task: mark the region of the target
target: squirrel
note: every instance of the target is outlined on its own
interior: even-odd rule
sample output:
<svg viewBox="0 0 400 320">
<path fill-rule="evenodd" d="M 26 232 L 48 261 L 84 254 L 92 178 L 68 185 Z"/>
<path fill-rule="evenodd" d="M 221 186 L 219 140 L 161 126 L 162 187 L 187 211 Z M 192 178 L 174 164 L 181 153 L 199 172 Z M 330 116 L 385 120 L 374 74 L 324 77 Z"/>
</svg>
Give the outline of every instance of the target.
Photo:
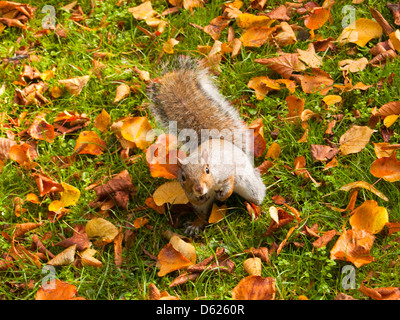
<svg viewBox="0 0 400 320">
<path fill-rule="evenodd" d="M 149 87 L 150 106 L 151 112 L 162 127 L 171 129 L 171 123 L 175 125 L 178 135 L 186 138 L 186 143 L 182 149 L 188 148 L 189 156 L 182 160 L 178 158 L 178 179 L 184 190 L 198 217 L 185 231 L 190 234 L 196 234 L 202 226 L 207 224 L 206 219 L 215 200 L 225 201 L 232 193 L 236 193 L 246 200 L 260 206 L 266 194 L 266 189 L 259 173 L 253 166 L 253 146 L 252 133 L 241 119 L 239 113 L 220 93 L 206 69 L 199 67 L 192 58 L 180 57 L 176 66 L 164 73 L 159 84 L 154 83 Z"/>
</svg>

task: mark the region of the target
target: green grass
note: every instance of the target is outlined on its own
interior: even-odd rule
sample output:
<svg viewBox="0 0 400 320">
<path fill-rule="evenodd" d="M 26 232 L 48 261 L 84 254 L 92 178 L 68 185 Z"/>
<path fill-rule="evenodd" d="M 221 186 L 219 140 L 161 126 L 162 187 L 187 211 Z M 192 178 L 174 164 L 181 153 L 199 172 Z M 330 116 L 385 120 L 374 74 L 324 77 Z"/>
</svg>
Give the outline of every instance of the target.
<svg viewBox="0 0 400 320">
<path fill-rule="evenodd" d="M 131 154 L 143 155 L 142 159 L 132 165 L 125 164 L 119 154 L 119 144 L 112 132 L 100 133 L 109 148 L 100 156 L 81 155 L 69 168 L 58 168 L 52 157 L 72 155 L 79 132 L 57 137 L 53 143 L 38 142 L 38 163 L 43 172 L 60 181 L 73 185 L 82 192 L 79 201 L 64 218 L 27 234 L 19 242 L 29 248 L 34 233 L 41 237 L 47 232 L 53 233 L 45 245 L 55 255 L 64 249 L 54 244 L 71 235 L 74 225 L 84 224 L 98 211 L 87 206 L 95 197 L 93 190 L 84 190 L 91 184 L 127 169 L 138 192 L 129 202 L 127 211 L 115 207 L 109 211 L 108 220 L 125 230 L 136 217 L 144 216 L 149 219 L 150 228 L 143 227 L 135 231 L 135 237 L 130 248 L 124 247 L 122 268 L 115 267 L 113 244 L 98 249 L 103 268 L 65 266 L 56 268 L 57 278 L 77 286 L 79 295 L 89 299 L 148 299 L 148 285 L 153 282 L 159 289 L 184 299 L 232 299 L 231 291 L 245 275 L 242 262 L 248 257 L 242 251 L 254 247 L 280 245 L 294 221 L 268 237 L 263 236 L 271 220 L 267 212 L 273 202 L 271 198 L 275 193 L 284 197 L 301 212 L 302 220 L 279 255 L 271 254 L 271 264 L 263 264 L 262 276 L 276 279 L 277 299 L 297 299 L 300 294 L 312 299 L 333 299 L 340 291 L 365 300 L 358 288 L 371 270 L 375 272 L 366 285 L 373 287 L 400 286 L 399 263 L 392 266 L 390 262 L 398 259 L 396 236 L 377 235 L 370 254 L 377 260 L 356 270 L 356 289 L 343 290 L 341 268 L 350 263 L 330 259 L 330 250 L 335 242 L 331 241 L 325 249 L 313 249 L 313 240 L 300 233 L 302 226 L 317 223 L 321 231 L 340 230 L 348 218 L 327 208 L 323 202 L 345 209 L 349 194 L 336 190 L 347 183 L 363 180 L 374 185 L 377 179 L 368 172 L 375 155 L 372 143 L 359 153 L 338 158 L 338 167 L 322 172 L 323 165 L 318 162 L 313 163 L 310 151 L 310 144 L 325 144 L 324 133 L 327 123 L 335 114 L 344 113 L 344 119 L 334 127 L 333 143 L 338 143 L 341 135 L 352 125 L 366 125 L 374 106 L 380 106 L 399 97 L 400 82 L 396 76 L 392 85 L 378 91 L 375 85 L 381 79 L 400 72 L 400 60 L 389 62 L 385 68 L 367 67 L 364 71 L 348 75 L 354 84 L 360 81 L 374 86 L 365 92 L 354 91 L 342 94 L 343 102 L 338 109 L 324 109 L 319 94 L 304 94 L 299 86 L 294 94 L 305 99 L 305 108 L 321 114 L 321 122 L 309 120 L 309 142 L 297 143 L 305 130 L 281 120 L 287 112 L 285 99 L 289 94 L 287 90 L 271 93 L 260 102 L 246 85 L 253 76 L 267 75 L 278 78 L 262 65 L 254 63 L 254 59 L 277 56 L 274 46 L 267 44 L 257 49 L 243 49 L 237 58 L 226 57 L 221 64 L 221 73 L 216 80 L 223 94 L 232 101 L 247 95 L 246 101 L 256 106 L 238 105 L 244 118 L 249 123 L 260 116 L 264 122 L 264 134 L 267 146 L 276 141 L 283 150 L 275 164 L 263 178 L 268 190 L 262 208 L 264 212 L 257 221 L 252 221 L 239 197 L 231 197 L 226 203 L 231 210 L 223 221 L 206 227 L 200 236 L 193 239 L 199 261 L 213 254 L 218 247 L 224 247 L 236 266 L 233 274 L 204 273 L 197 280 L 174 288 L 167 287 L 179 273 L 175 272 L 160 278 L 155 263 L 144 251 L 156 255 L 167 242 L 160 233 L 167 228 L 182 234 L 184 227 L 174 229 L 169 223 L 168 215 L 160 215 L 149 209 L 137 210 L 165 179 L 151 177 L 142 150 L 132 150 Z M 16 134 L 27 128 L 36 115 L 44 112 L 49 123 L 63 110 L 85 113 L 92 120 L 85 130 L 94 130 L 93 119 L 104 109 L 111 115 L 112 121 L 128 116 L 147 116 L 148 99 L 145 94 L 146 84 L 139 79 L 133 68 L 149 71 L 152 78 L 160 76 L 160 64 L 174 58 L 166 53 L 158 63 L 163 44 L 170 37 L 179 37 L 180 43 L 174 48 L 176 53 L 201 58 L 197 45 L 211 45 L 215 42 L 205 33 L 188 24 L 192 23 L 204 26 L 221 13 L 221 1 L 211 1 L 204 7 L 164 17 L 168 24 L 163 33 L 154 40 L 145 35 L 137 26 L 152 30 L 144 22 L 135 20 L 127 9 L 141 3 L 134 0 L 116 7 L 114 0 L 98 1 L 92 15 L 82 23 L 95 31 L 85 31 L 69 19 L 71 14 L 61 9 L 67 2 L 34 0 L 37 9 L 35 19 L 29 21 L 29 29 L 6 28 L 0 35 L 0 57 L 10 57 L 23 45 L 42 58 L 29 64 L 43 72 L 55 67 L 55 77 L 48 81 L 51 88 L 58 80 L 90 74 L 94 51 L 111 53 L 101 78 L 93 77 L 78 97 L 66 94 L 45 106 L 19 106 L 13 102 L 15 88 L 20 86 L 13 84 L 22 70 L 22 65 L 3 64 L 0 70 L 0 84 L 6 82 L 6 92 L 0 97 L 1 111 L 15 119 L 24 111 L 28 112 L 27 121 L 19 127 L 0 127 L 0 137 L 6 137 L 7 132 Z M 51 200 L 48 196 L 40 205 L 25 203 L 26 212 L 18 218 L 14 214 L 13 197 L 25 198 L 28 193 L 39 193 L 29 171 L 22 169 L 14 161 L 8 161 L 0 174 L 0 230 L 10 234 L 15 224 L 34 221 L 47 220 L 47 207 Z M 27 263 L 13 270 L 0 271 L 0 299 L 34 299 L 43 278 L 42 269 Z M 347 45 L 336 52 L 323 52 L 323 70 L 329 73 L 337 84 L 343 84 L 343 76 L 337 65 L 338 61 L 363 57 L 372 58 L 367 50 L 386 37 L 372 41 L 354 55 L 346 54 Z M 391 200 L 387 203 L 367 191 L 360 190 L 357 205 L 372 198 L 387 208 L 392 222 L 400 220 L 398 181 L 392 184 L 381 179 L 375 186 Z M 45 4 L 56 7 L 57 22 L 68 30 L 68 38 L 58 38 L 52 33 L 35 39 L 35 32 L 40 29 L 44 15 L 40 10 Z M 331 36 L 337 38 L 341 31 L 342 7 L 352 1 L 337 1 L 332 9 L 333 25 L 327 24 L 316 32 L 324 38 Z M 293 167 L 297 156 L 306 156 L 308 170 L 314 179 L 324 183 L 319 187 L 293 174 L 282 165 Z M 357 17 L 372 18 L 367 5 L 374 6 L 393 25 L 392 14 L 381 1 L 367 1 L 355 6 Z M 117 104 L 113 104 L 116 88 L 121 81 L 140 85 L 140 90 Z M 297 48 L 306 49 L 310 41 L 300 41 L 281 50 L 294 53 Z M 10 243 L 0 235 L 0 254 L 10 251 Z M 152 6 L 158 13 L 169 7 L 166 1 L 156 1 Z M 399 143 L 399 122 L 391 127 L 395 133 L 389 142 Z M 86 15 L 92 10 L 89 0 L 79 3 Z M 379 131 L 380 123 L 370 142 L 383 141 Z M 285 1 L 272 1 L 267 4 L 266 10 L 275 8 Z M 281 131 L 275 141 L 269 134 L 277 127 Z M 296 13 L 290 21 L 303 26 Z M 236 37 L 240 36 L 242 30 L 233 23 Z M 96 31 L 105 14 L 107 23 Z M 31 279 L 34 288 L 24 287 Z M 226 41 L 226 29 L 219 40 Z M 360 117 L 354 117 L 353 110 L 360 111 Z M 264 161 L 262 157 L 255 159 L 257 165 Z M 393 247 L 387 251 L 382 248 L 389 244 Z M 245 1 L 242 9 L 249 7 L 249 1 Z"/>
</svg>

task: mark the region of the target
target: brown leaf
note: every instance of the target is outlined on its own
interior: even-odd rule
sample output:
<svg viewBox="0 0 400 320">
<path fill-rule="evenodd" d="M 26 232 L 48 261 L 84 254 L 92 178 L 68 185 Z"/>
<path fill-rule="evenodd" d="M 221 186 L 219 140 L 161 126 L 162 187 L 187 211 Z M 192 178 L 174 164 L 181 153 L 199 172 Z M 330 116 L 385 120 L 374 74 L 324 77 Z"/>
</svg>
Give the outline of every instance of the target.
<svg viewBox="0 0 400 320">
<path fill-rule="evenodd" d="M 76 225 L 74 228 L 73 235 L 72 237 L 65 239 L 60 242 L 59 241 L 56 245 L 68 248 L 69 247 L 76 244 L 76 248 L 78 251 L 82 251 L 89 247 L 90 242 L 89 241 L 88 237 L 85 231 L 85 226 L 81 225 Z"/>
<path fill-rule="evenodd" d="M 64 85 L 67 90 L 71 95 L 75 96 L 79 95 L 82 90 L 86 85 L 89 80 L 90 76 L 91 75 L 88 75 L 84 76 L 73 78 L 62 80 L 57 80 L 60 84 Z"/>
<path fill-rule="evenodd" d="M 54 181 L 51 178 L 44 174 L 40 174 L 36 173 L 32 175 L 35 180 L 37 186 L 39 190 L 40 194 L 41 197 L 51 192 L 61 192 L 64 190 L 61 184 Z"/>
<path fill-rule="evenodd" d="M 335 146 L 334 148 L 326 145 L 314 145 L 312 144 L 310 149 L 313 160 L 314 161 L 321 161 L 323 162 L 332 159 L 338 152 L 338 150 Z"/>
<path fill-rule="evenodd" d="M 400 300 L 400 289 L 399 287 L 395 287 L 375 288 L 376 289 L 367 288 L 364 284 L 362 282 L 359 290 L 366 295 L 373 299 L 378 300 Z"/>
<path fill-rule="evenodd" d="M 293 54 L 286 54 L 276 57 L 272 58 L 260 59 L 255 59 L 254 62 L 259 63 L 266 66 L 286 79 L 289 79 L 294 71 L 303 71 L 305 68 L 304 63 L 300 62 L 298 52 Z"/>
<path fill-rule="evenodd" d="M 211 36 L 214 40 L 218 40 L 220 37 L 222 30 L 224 30 L 229 24 L 231 20 L 231 19 L 228 18 L 224 16 L 219 16 L 211 20 L 210 24 L 204 27 L 204 32 L 205 32 Z"/>
<path fill-rule="evenodd" d="M 396 115 L 400 115 L 400 101 L 394 101 L 387 103 L 380 107 L 377 111 L 372 114 L 375 116 L 385 116 Z"/>
<path fill-rule="evenodd" d="M 16 145 L 17 144 L 16 141 L 9 139 L 1 137 L 0 138 L 0 160 L 10 159 L 9 158 L 9 152 L 12 146 Z"/>
<path fill-rule="evenodd" d="M 396 25 L 400 25 L 400 3 L 394 4 L 392 4 L 388 2 L 386 4 L 387 8 L 391 10 L 393 15 L 394 21 L 394 22 Z"/>
<path fill-rule="evenodd" d="M 249 276 L 241 280 L 237 286 L 232 290 L 232 296 L 234 300 L 275 300 L 275 280 L 270 277 L 265 278 L 258 276 L 252 275 L 254 276 Z"/>
<path fill-rule="evenodd" d="M 37 223 L 27 222 L 29 223 L 17 224 L 15 230 L 13 234 L 13 238 L 17 238 L 32 230 L 37 228 L 43 225 L 44 224 L 43 220 L 42 222 Z"/>
<path fill-rule="evenodd" d="M 285 5 L 282 5 L 268 12 L 267 15 L 270 19 L 280 20 L 289 21 L 290 19 L 287 8 Z"/>
</svg>

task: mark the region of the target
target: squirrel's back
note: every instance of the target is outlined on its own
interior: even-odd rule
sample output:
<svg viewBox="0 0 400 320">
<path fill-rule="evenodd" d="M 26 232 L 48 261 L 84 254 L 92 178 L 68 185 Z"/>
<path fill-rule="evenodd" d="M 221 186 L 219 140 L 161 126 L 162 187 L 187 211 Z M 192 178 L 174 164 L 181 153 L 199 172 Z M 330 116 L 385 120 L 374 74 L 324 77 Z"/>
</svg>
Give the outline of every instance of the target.
<svg viewBox="0 0 400 320">
<path fill-rule="evenodd" d="M 175 67 L 164 74 L 159 84 L 153 84 L 150 89 L 150 97 L 152 101 L 151 110 L 163 127 L 168 128 L 170 122 L 175 120 L 178 132 L 187 129 L 194 130 L 198 138 L 198 144 L 209 138 L 202 135 L 202 130 L 209 129 L 222 134 L 224 138 L 231 141 L 240 147 L 245 151 L 249 151 L 247 145 L 247 129 L 238 112 L 219 92 L 206 70 L 197 67 L 195 62 L 188 58 L 181 58 Z"/>
</svg>

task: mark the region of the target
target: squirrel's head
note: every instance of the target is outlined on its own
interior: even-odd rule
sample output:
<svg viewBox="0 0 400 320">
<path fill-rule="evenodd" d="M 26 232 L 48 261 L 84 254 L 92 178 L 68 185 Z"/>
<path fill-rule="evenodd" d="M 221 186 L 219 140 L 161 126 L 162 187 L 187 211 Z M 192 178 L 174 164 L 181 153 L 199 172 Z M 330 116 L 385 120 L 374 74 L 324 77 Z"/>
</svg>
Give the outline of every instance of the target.
<svg viewBox="0 0 400 320">
<path fill-rule="evenodd" d="M 206 150 L 201 153 L 201 157 L 195 156 L 190 156 L 182 160 L 178 159 L 178 164 L 179 168 L 178 173 L 178 179 L 187 194 L 192 195 L 199 197 L 206 195 L 214 183 L 214 179 L 208 162 L 208 154 Z"/>
</svg>

